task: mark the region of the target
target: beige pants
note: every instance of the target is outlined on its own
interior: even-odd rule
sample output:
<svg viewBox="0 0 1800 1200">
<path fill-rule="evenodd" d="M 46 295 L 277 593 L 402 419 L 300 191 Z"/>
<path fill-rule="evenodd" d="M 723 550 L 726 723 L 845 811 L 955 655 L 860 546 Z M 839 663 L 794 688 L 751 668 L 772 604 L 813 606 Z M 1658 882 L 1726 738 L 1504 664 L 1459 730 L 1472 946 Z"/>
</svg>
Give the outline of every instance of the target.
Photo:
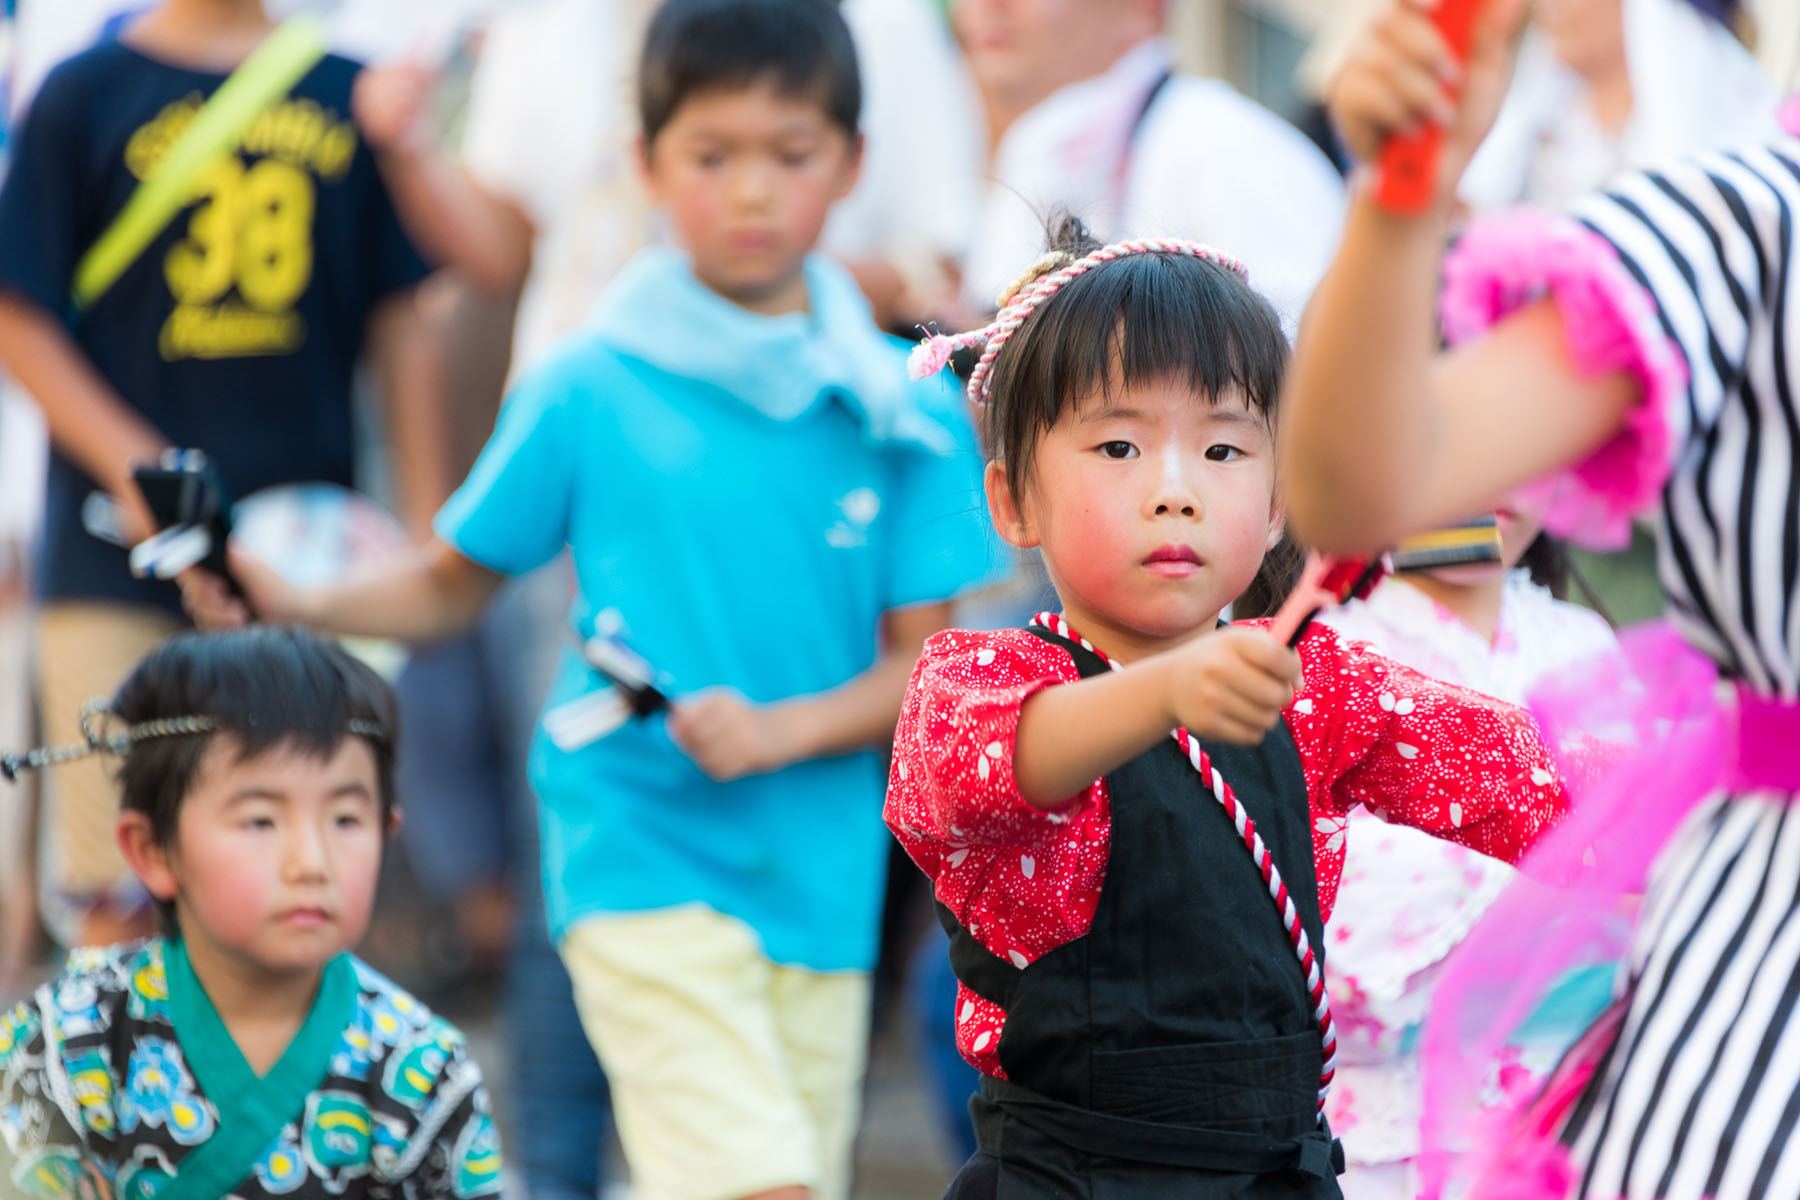
<svg viewBox="0 0 1800 1200">
<path fill-rule="evenodd" d="M 167 637 L 187 627 L 179 619 L 160 610 L 86 601 L 47 603 L 37 623 L 41 702 L 46 741 L 57 746 L 81 741 L 80 710 L 89 698 L 109 698 L 132 668 Z M 117 761 L 100 754 L 57 767 L 46 777 L 47 831 L 46 892 L 72 910 L 110 905 L 126 907 L 142 903 L 144 897 L 118 851 L 115 835 L 120 799 L 116 778 Z"/>
<path fill-rule="evenodd" d="M 633 1200 L 729 1200 L 788 1185 L 807 1185 L 816 1200 L 847 1198 L 868 1030 L 869 977 L 862 973 L 818 973 L 771 963 L 750 926 L 698 904 L 670 909 L 581 920 L 567 934 L 562 948 L 584 1026 L 598 1053 L 612 1092 L 616 1125 L 630 1170 Z"/>
</svg>

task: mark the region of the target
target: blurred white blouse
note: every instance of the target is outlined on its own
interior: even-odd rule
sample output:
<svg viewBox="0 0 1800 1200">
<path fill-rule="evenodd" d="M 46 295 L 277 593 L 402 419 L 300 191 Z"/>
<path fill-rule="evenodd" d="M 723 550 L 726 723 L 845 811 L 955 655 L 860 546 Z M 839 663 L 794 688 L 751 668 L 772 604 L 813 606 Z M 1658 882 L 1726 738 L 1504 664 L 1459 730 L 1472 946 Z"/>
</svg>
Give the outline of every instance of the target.
<svg viewBox="0 0 1800 1200">
<path fill-rule="evenodd" d="M 1682 0 L 1622 0 L 1625 52 L 1633 98 L 1632 114 L 1620 130 L 1604 130 L 1591 113 L 1582 79 L 1554 56 L 1549 38 L 1535 28 L 1527 32 L 1520 50 L 1513 82 L 1493 128 L 1464 175 L 1458 192 L 1473 209 L 1483 210 L 1519 203 L 1560 207 L 1620 172 L 1722 145 L 1760 141 L 1775 134 L 1780 94 L 1750 53 L 1725 27 Z"/>
</svg>

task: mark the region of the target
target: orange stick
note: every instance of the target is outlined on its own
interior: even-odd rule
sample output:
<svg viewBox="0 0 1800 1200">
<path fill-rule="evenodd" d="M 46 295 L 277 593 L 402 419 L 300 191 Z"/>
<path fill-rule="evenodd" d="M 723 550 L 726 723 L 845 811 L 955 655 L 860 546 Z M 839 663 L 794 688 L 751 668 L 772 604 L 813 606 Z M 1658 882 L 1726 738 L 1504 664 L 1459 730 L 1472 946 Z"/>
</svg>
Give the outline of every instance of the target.
<svg viewBox="0 0 1800 1200">
<path fill-rule="evenodd" d="M 1390 213 L 1401 216 L 1419 216 L 1428 209 L 1437 191 L 1439 166 L 1444 137 L 1444 128 L 1434 123 L 1413 134 L 1391 138 L 1383 147 L 1375 196 L 1377 204 Z M 1475 21 L 1484 0 L 1440 0 L 1432 18 L 1460 62 L 1467 62 Z"/>
</svg>

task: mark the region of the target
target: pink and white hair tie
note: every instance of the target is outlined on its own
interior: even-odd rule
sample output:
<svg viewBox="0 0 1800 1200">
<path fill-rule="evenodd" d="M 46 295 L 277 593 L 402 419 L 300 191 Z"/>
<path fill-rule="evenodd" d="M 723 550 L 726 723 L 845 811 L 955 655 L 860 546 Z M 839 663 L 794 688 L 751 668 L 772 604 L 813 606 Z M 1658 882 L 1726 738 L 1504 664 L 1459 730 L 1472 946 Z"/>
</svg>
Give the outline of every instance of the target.
<svg viewBox="0 0 1800 1200">
<path fill-rule="evenodd" d="M 1141 254 L 1180 254 L 1214 263 L 1247 281 L 1248 273 L 1242 262 L 1204 243 L 1175 239 L 1140 239 L 1109 244 L 1040 277 L 1014 286 L 992 323 L 977 329 L 951 335 L 937 334 L 924 339 L 913 351 L 908 362 L 909 375 L 916 381 L 942 370 L 958 350 L 982 347 L 982 353 L 969 379 L 966 390 L 971 403 L 984 406 L 989 398 L 989 377 L 1000 350 L 1030 316 L 1064 285 L 1106 262 Z"/>
</svg>

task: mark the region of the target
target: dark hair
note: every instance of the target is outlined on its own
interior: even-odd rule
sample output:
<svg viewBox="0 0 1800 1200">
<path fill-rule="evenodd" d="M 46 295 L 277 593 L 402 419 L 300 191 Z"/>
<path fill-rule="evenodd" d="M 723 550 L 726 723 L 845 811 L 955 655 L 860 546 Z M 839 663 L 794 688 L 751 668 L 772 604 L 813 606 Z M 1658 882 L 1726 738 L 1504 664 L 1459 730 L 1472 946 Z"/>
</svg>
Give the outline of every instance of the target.
<svg viewBox="0 0 1800 1200">
<path fill-rule="evenodd" d="M 1108 261 L 1069 281 L 1027 319 L 993 360 L 983 424 L 988 453 L 1003 463 L 1009 488 L 1019 496 L 1027 477 L 1029 458 L 1039 438 L 1083 397 L 1170 379 L 1185 380 L 1194 391 L 1213 399 L 1236 389 L 1272 429 L 1289 348 L 1274 308 L 1239 276 L 1217 263 L 1178 253 L 1141 253 Z M 1066 215 L 1053 219 L 1049 248 L 1080 258 L 1100 247 L 1078 219 Z"/>
<path fill-rule="evenodd" d="M 1540 533 L 1519 557 L 1518 566 L 1526 568 L 1532 581 L 1550 592 L 1556 600 L 1566 600 L 1568 595 L 1572 564 L 1565 546 L 1561 541 L 1545 533 Z"/>
<path fill-rule="evenodd" d="M 638 72 L 638 100 L 641 132 L 646 144 L 652 144 L 683 103 L 698 93 L 746 88 L 759 83 L 771 83 L 785 96 L 817 101 L 831 121 L 852 138 L 857 137 L 862 100 L 862 86 L 854 42 L 834 0 L 666 0 L 649 23 Z"/>
<path fill-rule="evenodd" d="M 282 745 L 322 758 L 331 756 L 356 727 L 381 731 L 367 739 L 375 755 L 383 829 L 394 804 L 395 697 L 390 687 L 378 674 L 332 641 L 301 629 L 256 627 L 231 632 L 183 634 L 170 638 L 139 663 L 118 689 L 108 709 L 115 721 L 128 727 L 151 721 L 198 717 L 211 721 L 211 732 L 146 737 L 130 744 L 120 770 L 123 809 L 146 814 L 155 840 L 167 846 L 176 834 L 179 810 L 193 787 L 206 749 L 220 733 L 232 737 L 240 762 Z M 173 928 L 172 905 L 158 904 L 166 925 Z"/>
<path fill-rule="evenodd" d="M 1284 530 L 1280 539 L 1264 556 L 1256 574 L 1243 592 L 1230 603 L 1231 616 L 1234 621 L 1272 617 L 1277 613 L 1298 582 L 1306 563 L 1306 549 Z"/>
</svg>

